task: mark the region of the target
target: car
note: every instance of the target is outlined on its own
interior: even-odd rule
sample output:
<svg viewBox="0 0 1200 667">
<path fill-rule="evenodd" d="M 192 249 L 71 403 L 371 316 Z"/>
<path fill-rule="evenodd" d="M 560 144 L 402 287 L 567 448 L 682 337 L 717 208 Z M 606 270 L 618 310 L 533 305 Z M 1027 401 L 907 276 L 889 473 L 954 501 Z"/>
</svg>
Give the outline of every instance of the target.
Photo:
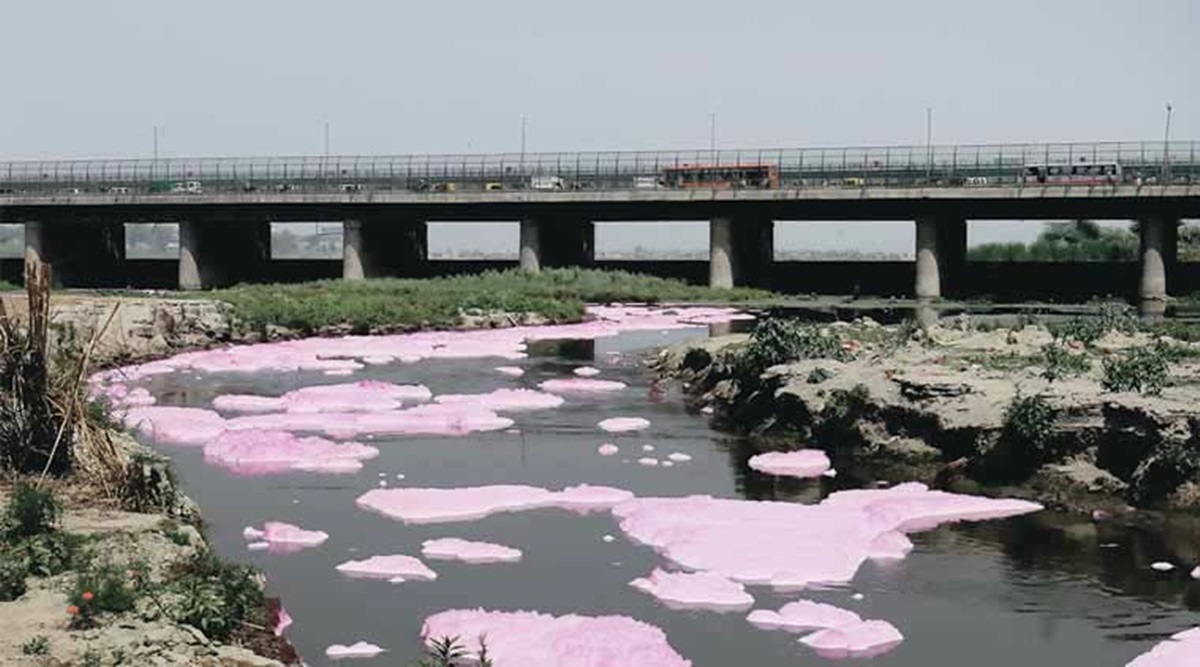
<svg viewBox="0 0 1200 667">
<path fill-rule="evenodd" d="M 170 192 L 178 194 L 203 194 L 203 189 L 202 184 L 198 181 L 187 181 L 185 182 L 177 182 L 172 185 Z"/>
<path fill-rule="evenodd" d="M 502 183 L 498 182 L 487 182 L 485 185 L 485 191 L 500 191 L 504 189 Z"/>
<path fill-rule="evenodd" d="M 563 178 L 556 176 L 536 176 L 531 178 L 529 188 L 535 190 L 562 190 L 566 186 Z"/>
<path fill-rule="evenodd" d="M 346 193 L 355 193 L 364 191 L 364 186 L 362 184 L 354 183 L 344 183 L 339 186 L 340 191 Z"/>
</svg>

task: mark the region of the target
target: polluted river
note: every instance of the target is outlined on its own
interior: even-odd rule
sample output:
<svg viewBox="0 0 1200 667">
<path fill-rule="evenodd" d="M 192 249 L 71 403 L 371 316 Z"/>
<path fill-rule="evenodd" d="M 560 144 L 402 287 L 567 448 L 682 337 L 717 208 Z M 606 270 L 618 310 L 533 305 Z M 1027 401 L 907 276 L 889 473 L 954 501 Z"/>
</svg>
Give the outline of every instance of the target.
<svg viewBox="0 0 1200 667">
<path fill-rule="evenodd" d="M 307 664 L 414 665 L 425 640 L 456 636 L 472 651 L 483 636 L 497 667 L 576 665 L 684 666 L 869 664 L 893 666 L 1123 665 L 1200 622 L 1200 584 L 1177 554 L 1197 554 L 1198 524 L 1183 518 L 1130 525 L 1056 513 L 1029 502 L 948 494 L 910 484 L 884 485 L 862 470 L 830 470 L 820 454 L 750 464 L 755 444 L 712 429 L 705 411 L 689 412 L 679 394 L 662 388 L 645 364 L 659 348 L 707 336 L 709 326 L 738 316 L 725 310 L 605 307 L 584 325 L 297 341 L 190 353 L 93 377 L 93 391 L 108 396 L 143 441 L 172 458 L 185 490 L 199 505 L 217 551 L 261 570 L 293 622 L 284 631 Z"/>
</svg>

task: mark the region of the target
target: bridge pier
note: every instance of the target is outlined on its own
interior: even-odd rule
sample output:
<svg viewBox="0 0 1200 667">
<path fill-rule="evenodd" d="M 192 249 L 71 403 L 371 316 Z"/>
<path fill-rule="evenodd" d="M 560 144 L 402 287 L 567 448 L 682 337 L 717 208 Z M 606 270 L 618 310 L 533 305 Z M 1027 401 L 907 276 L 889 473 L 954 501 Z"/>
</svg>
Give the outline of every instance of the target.
<svg viewBox="0 0 1200 667">
<path fill-rule="evenodd" d="M 424 263 L 428 260 L 427 223 L 422 220 L 387 220 L 375 218 L 371 219 L 347 220 L 343 222 L 343 280 L 360 280 L 370 278 L 420 275 Z"/>
<path fill-rule="evenodd" d="M 915 277 L 914 294 L 918 300 L 932 300 L 961 293 L 954 279 L 960 277 L 965 267 L 966 255 L 966 221 L 960 218 L 927 216 L 916 219 L 915 250 Z"/>
<path fill-rule="evenodd" d="M 202 218 L 179 222 L 179 262 L 178 285 L 180 290 L 197 290 L 230 285 L 262 278 L 266 272 L 266 266 L 270 259 L 270 224 L 265 221 L 225 218 L 218 219 Z"/>
<path fill-rule="evenodd" d="M 1165 314 L 1168 295 L 1168 277 L 1173 271 L 1177 261 L 1178 221 L 1164 218 L 1147 218 L 1139 221 L 1140 245 L 1139 255 L 1141 267 L 1139 289 L 1139 312 L 1144 318 L 1157 319 Z"/>
<path fill-rule="evenodd" d="M 769 279 L 774 256 L 773 243 L 774 220 L 758 218 L 712 218 L 710 222 L 710 263 L 709 286 L 716 289 L 730 289 L 736 286 L 764 287 Z"/>
<path fill-rule="evenodd" d="M 538 273 L 544 267 L 586 267 L 594 264 L 594 223 L 590 220 L 573 217 L 551 217 L 526 218 L 520 221 L 520 244 L 519 265 L 521 270 L 530 273 Z"/>
<path fill-rule="evenodd" d="M 123 287 L 126 283 L 124 274 L 125 231 L 123 223 L 117 222 L 73 219 L 25 221 L 25 264 L 48 263 L 52 265 L 52 278 L 56 286 L 69 287 Z"/>
</svg>

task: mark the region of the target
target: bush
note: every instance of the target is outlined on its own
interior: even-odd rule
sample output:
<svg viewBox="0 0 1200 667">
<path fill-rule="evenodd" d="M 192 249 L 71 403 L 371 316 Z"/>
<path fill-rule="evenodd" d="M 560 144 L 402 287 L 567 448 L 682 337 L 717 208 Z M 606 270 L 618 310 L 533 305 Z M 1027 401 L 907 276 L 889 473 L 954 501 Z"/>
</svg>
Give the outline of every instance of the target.
<svg viewBox="0 0 1200 667">
<path fill-rule="evenodd" d="M 824 437 L 836 437 L 850 432 L 856 424 L 866 413 L 869 407 L 870 395 L 869 389 L 864 384 L 857 384 L 851 390 L 838 389 L 831 391 L 820 414 L 818 434 Z"/>
<path fill-rule="evenodd" d="M 71 618 L 70 623 L 72 628 L 81 629 L 95 627 L 97 615 L 101 613 L 121 613 L 133 610 L 146 582 L 137 574 L 142 568 L 134 568 L 130 570 L 108 563 L 91 568 L 80 573 L 76 579 L 75 586 L 69 598 L 71 605 L 67 608 Z"/>
<path fill-rule="evenodd" d="M 41 656 L 49 654 L 49 639 L 43 635 L 37 635 L 26 641 L 22 646 L 22 654 L 29 656 Z"/>
<path fill-rule="evenodd" d="M 1042 347 L 1042 362 L 1043 368 L 1041 376 L 1051 382 L 1057 381 L 1067 377 L 1082 375 L 1088 372 L 1091 368 L 1091 363 L 1085 354 L 1074 353 L 1066 346 L 1058 342 L 1053 342 Z"/>
<path fill-rule="evenodd" d="M 823 332 L 819 327 L 794 319 L 767 317 L 759 321 L 751 332 L 749 343 L 740 351 L 734 360 L 734 373 L 741 378 L 756 378 L 769 368 L 773 366 L 805 359 L 831 359 L 845 362 L 853 356 L 842 347 L 842 342 L 837 336 Z"/>
<path fill-rule="evenodd" d="M 60 509 L 51 492 L 42 490 L 23 482 L 17 482 L 3 516 L 3 535 L 9 540 L 13 541 L 50 533 L 56 530 Z"/>
<path fill-rule="evenodd" d="M 1106 358 L 1103 363 L 1104 373 L 1101 383 L 1105 390 L 1114 392 L 1131 391 L 1151 395 L 1159 395 L 1169 379 L 1168 354 L 1162 346 L 1133 348 L 1120 356 Z"/>
<path fill-rule="evenodd" d="M 78 564 L 81 545 L 84 539 L 82 536 L 59 532 L 34 536 L 15 543 L 10 550 L 12 557 L 22 562 L 28 574 L 37 577 L 47 577 L 56 575 L 66 571 Z"/>
<path fill-rule="evenodd" d="M 459 642 L 458 637 L 445 637 L 441 639 L 430 639 L 425 648 L 425 656 L 418 662 L 417 667 L 455 667 L 470 659 L 468 652 Z M 469 663 L 481 667 L 493 667 L 485 638 L 481 637 L 479 655 Z"/>
<path fill-rule="evenodd" d="M 252 568 L 227 562 L 210 553 L 206 552 L 197 555 L 186 564 L 180 576 L 172 585 L 180 597 L 173 614 L 178 622 L 193 626 L 210 638 L 219 641 L 226 641 L 247 621 L 264 610 L 266 602 L 260 579 Z"/>
<path fill-rule="evenodd" d="M 1148 456 L 1144 457 L 1131 476 L 1130 492 L 1131 500 L 1139 506 L 1149 506 L 1163 501 L 1183 482 L 1195 479 L 1200 470 L 1200 449 L 1195 442 L 1164 441 L 1155 445 Z"/>
<path fill-rule="evenodd" d="M 1088 346 L 1111 331 L 1128 334 L 1135 333 L 1141 329 L 1141 324 L 1133 308 L 1126 304 L 1106 303 L 1101 305 L 1097 315 L 1085 318 L 1073 318 L 1067 322 L 1050 327 L 1051 332 L 1058 338 L 1076 340 Z"/>
<path fill-rule="evenodd" d="M 6 551 L 0 550 L 0 602 L 14 601 L 26 592 L 26 584 L 27 570 L 22 560 L 14 557 Z"/>
<path fill-rule="evenodd" d="M 1017 395 L 1005 409 L 1001 436 L 1002 440 L 1026 444 L 1042 458 L 1047 457 L 1053 436 L 1056 411 L 1043 395 L 1023 396 Z"/>
<path fill-rule="evenodd" d="M 812 369 L 805 380 L 809 384 L 820 384 L 833 377 L 835 375 L 830 371 L 822 367 Z"/>
</svg>

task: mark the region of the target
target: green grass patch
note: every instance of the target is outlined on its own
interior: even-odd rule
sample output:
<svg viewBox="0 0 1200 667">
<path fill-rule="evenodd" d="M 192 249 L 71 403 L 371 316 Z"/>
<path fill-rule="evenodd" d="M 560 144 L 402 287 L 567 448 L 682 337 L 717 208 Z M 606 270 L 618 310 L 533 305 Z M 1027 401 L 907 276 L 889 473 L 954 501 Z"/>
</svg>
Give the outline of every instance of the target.
<svg viewBox="0 0 1200 667">
<path fill-rule="evenodd" d="M 20 286 L 12 283 L 5 280 L 0 280 L 0 292 L 5 292 L 21 290 L 24 289 Z"/>
<path fill-rule="evenodd" d="M 680 281 L 637 274 L 586 269 L 553 269 L 530 275 L 517 270 L 427 279 L 385 279 L 361 281 L 323 281 L 286 285 L 245 285 L 204 295 L 231 304 L 238 325 L 258 331 L 270 324 L 305 332 L 346 325 L 359 332 L 380 329 L 394 330 L 453 327 L 462 323 L 465 315 L 495 313 L 534 314 L 555 322 L 576 322 L 584 316 L 584 303 L 631 302 L 647 303 L 680 302 L 730 303 L 770 299 L 772 293 L 748 289 L 717 290 L 688 285 Z"/>
</svg>

